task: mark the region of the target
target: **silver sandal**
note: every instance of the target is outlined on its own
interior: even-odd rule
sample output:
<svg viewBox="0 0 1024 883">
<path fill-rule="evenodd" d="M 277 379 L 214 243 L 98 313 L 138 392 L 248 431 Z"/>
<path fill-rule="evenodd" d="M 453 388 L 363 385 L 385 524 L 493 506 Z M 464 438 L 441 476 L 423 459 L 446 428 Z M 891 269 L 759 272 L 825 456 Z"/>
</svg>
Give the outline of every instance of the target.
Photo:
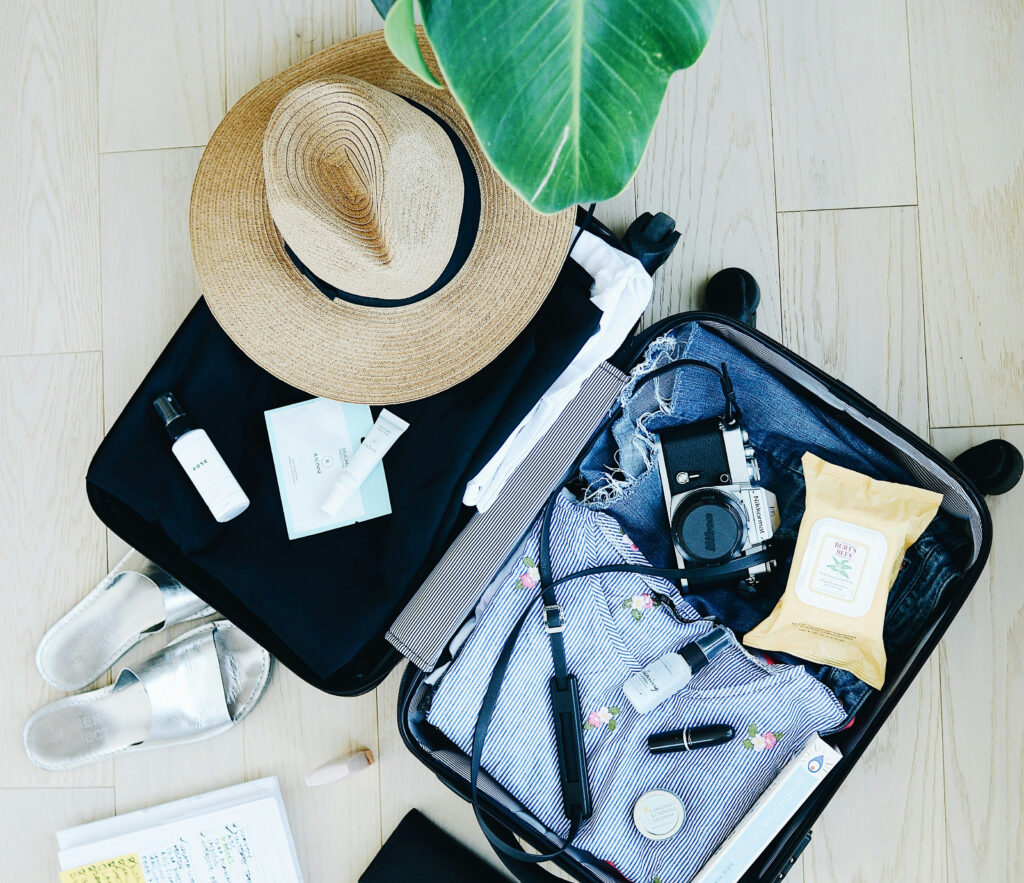
<svg viewBox="0 0 1024 883">
<path fill-rule="evenodd" d="M 147 635 L 159 632 L 173 625 L 212 615 L 215 611 L 172 576 L 134 550 L 124 557 L 94 589 L 53 626 L 41 639 L 36 652 L 36 663 L 41 676 L 53 686 L 67 692 L 75 692 L 95 681 L 120 658 Z"/>
<path fill-rule="evenodd" d="M 231 729 L 251 711 L 263 694 L 270 678 L 271 656 L 230 622 L 219 620 L 192 629 L 141 663 L 121 669 L 113 685 L 62 699 L 41 708 L 27 721 L 22 738 L 27 755 L 36 766 L 49 770 L 61 770 L 101 760 L 116 754 L 188 743 L 211 737 Z"/>
</svg>

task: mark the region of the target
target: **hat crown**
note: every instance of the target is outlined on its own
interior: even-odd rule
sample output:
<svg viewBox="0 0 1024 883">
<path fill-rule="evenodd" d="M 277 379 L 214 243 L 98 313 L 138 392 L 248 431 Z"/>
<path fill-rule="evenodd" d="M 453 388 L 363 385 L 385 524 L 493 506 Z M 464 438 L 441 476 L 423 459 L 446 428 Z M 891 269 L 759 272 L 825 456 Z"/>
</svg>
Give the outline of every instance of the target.
<svg viewBox="0 0 1024 883">
<path fill-rule="evenodd" d="M 396 95 L 354 78 L 309 81 L 286 94 L 273 112 L 264 137 L 263 162 L 268 204 L 273 221 L 290 249 L 310 271 L 330 285 L 355 295 L 380 299 L 403 299 L 428 289 L 443 272 L 454 249 L 463 207 L 464 187 L 458 157 L 447 133 L 423 111 Z"/>
</svg>

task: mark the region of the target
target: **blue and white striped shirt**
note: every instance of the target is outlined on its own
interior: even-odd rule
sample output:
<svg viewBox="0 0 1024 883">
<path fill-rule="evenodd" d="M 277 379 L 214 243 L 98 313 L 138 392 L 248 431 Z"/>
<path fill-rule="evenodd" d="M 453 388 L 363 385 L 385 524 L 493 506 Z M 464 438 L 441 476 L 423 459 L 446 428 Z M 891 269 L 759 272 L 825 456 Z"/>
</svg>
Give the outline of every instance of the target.
<svg viewBox="0 0 1024 883">
<path fill-rule="evenodd" d="M 670 596 L 683 618 L 698 617 L 669 581 L 613 572 L 571 581 L 555 589 L 566 625 L 564 636 L 569 669 L 579 681 L 594 814 L 579 833 L 573 845 L 609 862 L 635 883 L 685 883 L 696 873 L 789 758 L 812 733 L 830 730 L 845 720 L 845 711 L 829 690 L 798 666 L 766 665 L 736 644 L 722 651 L 682 692 L 641 718 L 622 694 L 621 684 L 640 668 L 712 629 L 710 622 L 678 623 L 655 601 L 651 591 Z M 483 758 L 483 768 L 552 830 L 564 835 L 569 825 L 563 815 L 548 686 L 553 667 L 538 601 L 536 617 L 529 616 L 518 639 L 491 724 Z M 493 664 L 509 631 L 527 603 L 536 595 L 537 528 L 524 540 L 474 630 L 437 686 L 427 718 L 468 754 L 480 705 Z M 592 566 L 623 562 L 647 564 L 611 516 L 578 505 L 564 491 L 555 505 L 551 527 L 551 554 L 554 577 Z M 631 809 L 641 794 L 651 789 L 664 789 L 680 797 L 687 814 L 682 830 L 667 841 L 649 841 L 635 829 Z M 713 724 L 730 724 L 738 735 L 728 744 L 691 752 L 651 756 L 645 743 L 651 732 Z"/>
</svg>

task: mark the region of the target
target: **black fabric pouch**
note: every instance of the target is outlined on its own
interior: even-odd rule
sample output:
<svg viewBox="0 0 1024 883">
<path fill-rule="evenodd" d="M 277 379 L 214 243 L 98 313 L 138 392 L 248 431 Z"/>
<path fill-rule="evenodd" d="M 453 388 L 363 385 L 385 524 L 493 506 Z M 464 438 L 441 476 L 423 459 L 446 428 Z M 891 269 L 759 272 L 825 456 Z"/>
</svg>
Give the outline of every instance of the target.
<svg viewBox="0 0 1024 883">
<path fill-rule="evenodd" d="M 475 883 L 506 883 L 507 878 L 433 823 L 417 810 L 412 810 L 403 819 L 366 870 L 359 879 L 361 883 L 435 883 L 439 881 L 463 881 Z"/>
<path fill-rule="evenodd" d="M 461 502 L 466 482 L 481 469 L 598 327 L 601 313 L 590 301 L 591 276 L 569 259 L 547 299 L 513 344 L 481 372 L 440 395 L 388 408 L 410 424 L 386 457 L 385 470 L 393 514 L 335 530 L 289 541 L 263 412 L 311 398 L 256 366 L 224 333 L 202 300 L 197 303 L 104 439 L 87 472 L 87 488 L 94 510 L 117 534 L 168 570 L 302 677 L 321 689 L 340 694 L 363 692 L 382 680 L 397 656 L 383 638 L 385 630 L 472 514 Z M 205 429 L 252 502 L 248 510 L 227 523 L 216 522 L 171 452 L 170 441 L 151 405 L 154 397 L 171 390 L 197 427 Z"/>
</svg>

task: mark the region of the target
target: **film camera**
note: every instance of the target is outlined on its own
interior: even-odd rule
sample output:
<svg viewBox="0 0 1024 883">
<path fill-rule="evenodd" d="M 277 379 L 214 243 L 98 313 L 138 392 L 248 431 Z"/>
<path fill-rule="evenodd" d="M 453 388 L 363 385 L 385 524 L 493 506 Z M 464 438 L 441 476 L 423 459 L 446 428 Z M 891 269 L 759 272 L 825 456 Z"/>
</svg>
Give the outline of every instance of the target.
<svg viewBox="0 0 1024 883">
<path fill-rule="evenodd" d="M 662 430 L 658 434 L 657 458 L 677 562 L 681 569 L 713 567 L 766 549 L 779 523 L 776 497 L 771 491 L 754 485 L 761 479 L 757 461 L 747 433 L 736 420 L 730 423 L 722 416 Z M 757 580 L 772 570 L 772 561 L 765 559 L 729 577 L 751 592 Z"/>
</svg>

